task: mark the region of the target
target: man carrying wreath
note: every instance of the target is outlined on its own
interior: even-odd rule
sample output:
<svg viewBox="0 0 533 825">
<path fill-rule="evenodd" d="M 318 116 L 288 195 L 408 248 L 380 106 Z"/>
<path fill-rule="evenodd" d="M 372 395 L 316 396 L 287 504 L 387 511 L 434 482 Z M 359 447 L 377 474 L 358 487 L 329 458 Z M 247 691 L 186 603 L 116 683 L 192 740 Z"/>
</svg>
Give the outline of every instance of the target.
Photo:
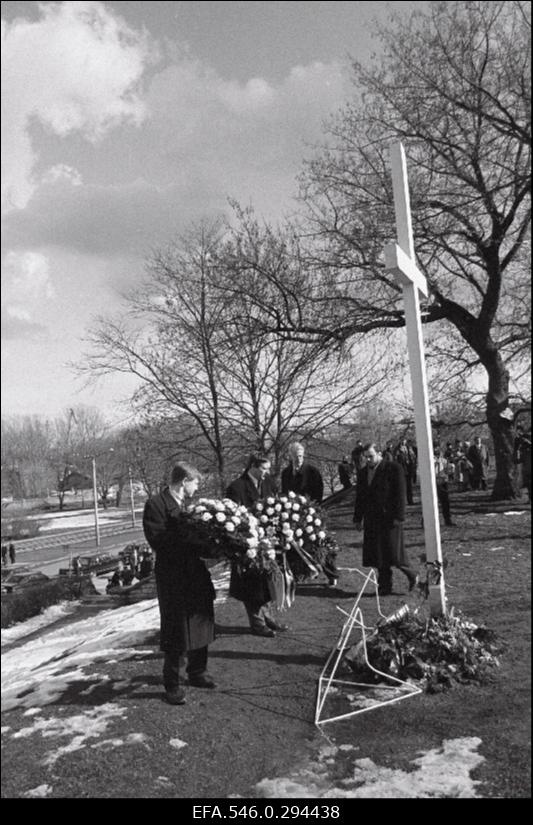
<svg viewBox="0 0 533 825">
<path fill-rule="evenodd" d="M 146 502 L 143 517 L 143 527 L 146 540 L 155 553 L 155 575 L 160 614 L 160 648 L 164 653 L 163 678 L 167 701 L 175 706 L 185 703 L 185 694 L 180 685 L 180 666 L 185 653 L 188 661 L 187 670 L 189 685 L 202 688 L 215 688 L 215 683 L 207 673 L 208 645 L 215 639 L 214 607 L 215 591 L 210 574 L 202 557 L 208 555 L 206 545 L 195 540 L 194 532 L 187 528 L 181 517 L 185 500 L 196 493 L 201 475 L 195 468 L 184 462 L 175 465 L 172 471 L 170 485 Z"/>
<path fill-rule="evenodd" d="M 252 633 L 257 636 L 274 637 L 277 631 L 281 632 L 288 629 L 287 625 L 276 622 L 272 616 L 269 605 L 271 599 L 264 576 L 247 570 L 239 562 L 232 562 L 229 595 L 243 603 L 247 613 Z M 270 461 L 267 457 L 254 452 L 249 458 L 244 473 L 229 485 L 225 496 L 238 504 L 251 509 L 258 500 L 276 494 L 275 486 L 270 474 Z"/>
</svg>

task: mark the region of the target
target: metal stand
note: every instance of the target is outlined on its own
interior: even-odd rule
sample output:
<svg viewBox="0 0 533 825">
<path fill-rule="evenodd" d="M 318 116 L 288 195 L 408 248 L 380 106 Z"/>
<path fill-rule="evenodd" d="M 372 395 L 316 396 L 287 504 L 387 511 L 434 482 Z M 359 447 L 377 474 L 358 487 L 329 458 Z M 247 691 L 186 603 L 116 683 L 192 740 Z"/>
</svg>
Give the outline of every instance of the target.
<svg viewBox="0 0 533 825">
<path fill-rule="evenodd" d="M 366 575 L 357 570 L 365 580 L 349 615 L 342 608 L 337 608 L 348 617 L 344 624 L 337 641 L 330 654 L 319 677 L 315 710 L 315 725 L 319 726 L 326 723 L 346 718 L 389 704 L 396 703 L 411 696 L 422 693 L 422 689 L 412 684 L 380 671 L 369 663 L 366 639 L 366 632 L 375 629 L 364 624 L 363 616 L 359 603 L 364 591 L 370 582 L 374 583 L 378 613 L 386 622 L 389 617 L 382 613 L 379 599 L 377 579 L 374 569 Z M 399 686 L 405 689 L 401 696 L 396 695 L 392 698 L 377 702 L 369 707 L 362 708 L 329 718 L 321 718 L 325 702 L 332 686 L 340 685 L 344 686 L 398 691 Z M 355 625 L 361 632 L 365 663 L 370 671 L 395 684 L 368 684 L 334 678 Z"/>
</svg>

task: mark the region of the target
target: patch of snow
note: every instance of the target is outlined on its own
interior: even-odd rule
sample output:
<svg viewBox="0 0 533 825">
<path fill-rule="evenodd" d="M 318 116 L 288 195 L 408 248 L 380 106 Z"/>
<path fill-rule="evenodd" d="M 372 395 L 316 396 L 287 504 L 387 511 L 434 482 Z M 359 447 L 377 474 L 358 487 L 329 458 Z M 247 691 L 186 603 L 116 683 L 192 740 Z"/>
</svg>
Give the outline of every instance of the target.
<svg viewBox="0 0 533 825">
<path fill-rule="evenodd" d="M 69 743 L 56 749 L 48 754 L 43 761 L 44 765 L 51 767 L 64 755 L 86 747 L 88 740 L 100 737 L 117 718 L 123 718 L 127 710 L 113 703 L 107 703 L 95 708 L 91 708 L 80 714 L 60 719 L 56 718 L 46 719 L 38 716 L 31 727 L 23 728 L 13 735 L 13 739 L 28 738 L 39 732 L 43 738 L 71 738 Z"/>
<path fill-rule="evenodd" d="M 77 610 L 78 604 L 71 601 L 64 601 L 43 610 L 39 615 L 18 623 L 8 628 L 2 629 L 1 634 L 1 646 L 3 647 L 28 635 L 39 629 L 51 624 L 66 616 L 71 614 Z"/>
<path fill-rule="evenodd" d="M 51 785 L 45 784 L 36 787 L 25 792 L 23 796 L 30 798 L 42 798 L 47 796 L 51 793 L 53 789 Z"/>
<path fill-rule="evenodd" d="M 94 682 L 94 677 L 83 670 L 97 663 L 124 660 L 148 655 L 146 650 L 140 651 L 138 647 L 147 643 L 159 626 L 159 613 L 157 600 L 153 599 L 104 611 L 98 614 L 56 629 L 3 654 L 2 659 L 2 706 L 4 710 L 20 707 L 44 706 L 58 700 L 73 682 Z"/>
<path fill-rule="evenodd" d="M 25 711 L 23 715 L 26 716 L 31 716 L 36 715 L 41 712 L 41 708 L 34 707 L 36 708 L 30 708 L 26 711 Z"/>
<path fill-rule="evenodd" d="M 466 737 L 452 740 L 444 740 L 441 747 L 425 752 L 411 762 L 417 770 L 409 771 L 381 767 L 368 758 L 354 760 L 352 774 L 342 779 L 332 778 L 334 772 L 327 769 L 331 756 L 331 748 L 322 748 L 316 761 L 312 761 L 287 777 L 264 779 L 256 785 L 256 798 L 460 798 L 478 798 L 475 786 L 481 783 L 470 778 L 470 773 L 486 760 L 476 752 L 481 743 L 478 737 Z"/>
<path fill-rule="evenodd" d="M 169 740 L 169 743 L 173 748 L 180 749 L 186 746 L 187 746 L 188 743 L 176 738 L 177 739 L 173 739 Z"/>
<path fill-rule="evenodd" d="M 148 743 L 148 736 L 141 733 L 131 733 L 124 739 L 115 738 L 103 740 L 90 746 L 93 749 L 102 749 L 107 751 L 120 746 L 141 744 L 151 751 L 151 747 Z"/>
</svg>

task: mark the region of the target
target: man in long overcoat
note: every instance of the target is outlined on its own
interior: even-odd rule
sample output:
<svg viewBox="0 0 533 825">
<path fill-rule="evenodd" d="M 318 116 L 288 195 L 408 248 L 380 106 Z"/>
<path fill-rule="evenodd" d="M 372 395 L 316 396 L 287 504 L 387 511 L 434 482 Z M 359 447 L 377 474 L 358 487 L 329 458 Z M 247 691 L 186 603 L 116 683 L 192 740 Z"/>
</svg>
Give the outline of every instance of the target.
<svg viewBox="0 0 533 825">
<path fill-rule="evenodd" d="M 397 566 L 409 579 L 409 590 L 413 589 L 417 582 L 417 576 L 409 564 L 404 544 L 403 525 L 406 509 L 406 493 L 405 474 L 401 465 L 394 461 L 385 461 L 374 443 L 365 445 L 366 466 L 360 473 L 356 493 L 354 520 L 357 530 L 364 526 L 363 549 L 363 566 L 375 567 L 378 572 L 378 591 L 380 595 L 390 595 L 392 591 L 392 568 Z"/>
<path fill-rule="evenodd" d="M 475 436 L 474 443 L 469 448 L 467 454 L 467 458 L 472 465 L 471 478 L 472 490 L 487 490 L 487 472 L 489 465 L 489 453 L 487 448 L 482 442 L 481 436 Z"/>
<path fill-rule="evenodd" d="M 229 595 L 244 603 L 252 633 L 263 637 L 274 637 L 277 631 L 287 630 L 287 626 L 275 621 L 268 605 L 271 598 L 264 576 L 253 571 L 245 571 L 239 563 L 234 562 L 231 567 Z M 226 496 L 236 503 L 251 509 L 259 499 L 275 495 L 276 489 L 270 474 L 270 460 L 265 456 L 255 453 L 250 456 L 244 473 L 228 486 Z"/>
<path fill-rule="evenodd" d="M 183 704 L 184 694 L 180 687 L 180 665 L 185 652 L 188 660 L 187 669 L 189 685 L 210 688 L 216 686 L 207 673 L 208 645 L 215 639 L 214 607 L 215 591 L 210 574 L 201 556 L 208 556 L 208 548 L 196 541 L 192 531 L 188 531 L 180 519 L 185 497 L 193 495 L 197 488 L 200 474 L 188 464 L 180 463 L 173 468 L 170 486 L 146 502 L 143 518 L 143 527 L 146 540 L 155 553 L 154 569 L 159 603 L 161 629 L 160 648 L 164 653 L 163 679 L 167 700 L 172 704 Z"/>
</svg>

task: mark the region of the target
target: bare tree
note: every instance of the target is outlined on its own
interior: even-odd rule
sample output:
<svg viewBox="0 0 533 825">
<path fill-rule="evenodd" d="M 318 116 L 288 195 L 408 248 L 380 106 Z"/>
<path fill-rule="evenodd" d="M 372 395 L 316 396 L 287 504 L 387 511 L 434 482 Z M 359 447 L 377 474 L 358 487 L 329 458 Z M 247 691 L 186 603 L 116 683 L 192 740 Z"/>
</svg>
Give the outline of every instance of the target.
<svg viewBox="0 0 533 825">
<path fill-rule="evenodd" d="M 32 497 L 47 495 L 54 482 L 50 469 L 48 460 L 53 437 L 51 422 L 38 416 L 15 416 L 2 419 L 1 460 L 3 489 L 4 493 L 11 493 L 15 498 Z"/>
<path fill-rule="evenodd" d="M 233 290 L 236 260 L 226 227 L 203 224 L 166 248 L 153 253 L 147 265 L 148 278 L 143 287 L 127 297 L 127 313 L 118 321 L 100 318 L 89 340 L 92 349 L 80 370 L 93 375 L 119 371 L 134 373 L 141 381 L 132 401 L 147 424 L 179 420 L 182 433 L 185 423 L 190 432 L 187 448 L 206 459 L 206 446 L 215 462 L 220 490 L 225 488 L 229 470 L 241 463 L 244 450 L 259 449 L 272 452 L 276 466 L 286 441 L 296 429 L 310 434 L 349 414 L 382 385 L 384 371 L 374 353 L 360 362 L 356 383 L 347 381 L 349 371 L 353 375 L 350 346 L 334 357 L 309 343 L 290 342 L 266 330 L 261 308 L 245 293 Z M 258 277 L 254 292 L 267 298 Z M 291 266 L 291 259 L 285 254 L 284 266 Z M 279 248 L 267 250 L 271 257 Z"/>
<path fill-rule="evenodd" d="M 408 155 L 417 261 L 428 279 L 430 298 L 422 310 L 425 324 L 439 324 L 440 336 L 448 337 L 448 370 L 454 355 L 464 371 L 482 370 L 485 380 L 485 415 L 494 441 L 497 475 L 492 498 L 514 497 L 509 369 L 520 374 L 529 365 L 530 307 L 527 247 L 530 218 L 530 5 L 524 2 L 475 2 L 434 3 L 403 21 L 397 15 L 388 26 L 377 29 L 383 52 L 368 67 L 354 61 L 355 99 L 329 124 L 329 146 L 308 162 L 301 179 L 301 195 L 307 218 L 301 227 L 299 255 L 304 264 L 289 278 L 274 269 L 264 274 L 278 293 L 269 323 L 289 336 L 331 344 L 377 328 L 392 329 L 405 326 L 400 289 L 384 271 L 382 249 L 395 235 L 388 150 L 391 140 L 403 139 Z"/>
</svg>

